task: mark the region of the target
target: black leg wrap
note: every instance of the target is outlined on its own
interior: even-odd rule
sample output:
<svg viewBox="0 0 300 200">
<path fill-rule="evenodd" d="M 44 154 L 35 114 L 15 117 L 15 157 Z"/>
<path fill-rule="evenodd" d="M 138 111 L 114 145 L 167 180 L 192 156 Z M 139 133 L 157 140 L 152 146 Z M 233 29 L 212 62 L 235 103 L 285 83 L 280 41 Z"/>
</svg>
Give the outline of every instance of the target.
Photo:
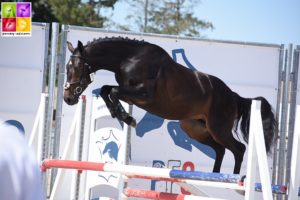
<svg viewBox="0 0 300 200">
<path fill-rule="evenodd" d="M 114 108 L 111 104 L 108 108 L 108 110 L 109 110 L 112 117 L 113 118 L 115 118 L 117 116 L 116 112 L 117 114 L 117 109 L 115 109 L 115 106 Z"/>
<path fill-rule="evenodd" d="M 115 112 L 114 112 L 116 117 L 120 120 L 124 122 L 128 125 L 134 127 L 136 127 L 136 120 L 127 113 L 123 107 L 120 102 L 118 102 Z"/>
</svg>

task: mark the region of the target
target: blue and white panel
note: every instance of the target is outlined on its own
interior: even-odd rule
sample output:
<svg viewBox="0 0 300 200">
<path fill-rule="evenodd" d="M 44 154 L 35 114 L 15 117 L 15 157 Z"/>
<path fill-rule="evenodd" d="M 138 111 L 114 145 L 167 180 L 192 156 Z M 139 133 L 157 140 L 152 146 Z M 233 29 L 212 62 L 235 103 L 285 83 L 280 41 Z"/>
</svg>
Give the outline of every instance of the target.
<svg viewBox="0 0 300 200">
<path fill-rule="evenodd" d="M 90 131 L 88 161 L 104 163 L 111 163 L 126 164 L 127 133 L 127 125 L 116 120 L 112 120 L 110 113 L 107 108 L 102 98 L 93 97 L 91 117 L 91 126 Z M 122 188 L 123 184 L 123 180 L 121 175 L 117 173 L 107 172 L 91 171 L 87 171 L 86 182 L 86 193 L 90 195 L 90 200 L 99 197 L 99 192 L 103 198 L 105 193 L 111 198 L 118 199 L 119 192 L 119 188 Z M 122 104 L 125 110 L 128 111 L 129 105 L 123 102 Z"/>
</svg>

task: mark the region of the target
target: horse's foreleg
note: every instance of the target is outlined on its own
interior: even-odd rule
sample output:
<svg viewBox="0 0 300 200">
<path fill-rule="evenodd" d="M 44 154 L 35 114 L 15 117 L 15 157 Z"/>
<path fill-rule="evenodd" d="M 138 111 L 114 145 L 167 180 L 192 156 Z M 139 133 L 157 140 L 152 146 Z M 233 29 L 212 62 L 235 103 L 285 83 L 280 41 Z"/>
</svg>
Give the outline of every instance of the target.
<svg viewBox="0 0 300 200">
<path fill-rule="evenodd" d="M 129 115 L 122 107 L 117 105 L 120 99 L 128 103 L 137 103 L 143 104 L 143 102 L 148 102 L 149 100 L 149 92 L 143 86 L 143 84 L 139 84 L 138 86 L 118 87 L 113 87 L 109 95 L 111 100 L 114 105 L 114 106 L 118 108 L 121 114 L 119 119 L 123 121 L 127 124 L 135 127 L 136 125 L 136 120 Z"/>
<path fill-rule="evenodd" d="M 125 110 L 119 100 L 115 99 L 113 98 L 115 97 L 110 97 L 110 96 L 112 89 L 117 87 L 119 86 L 114 86 L 104 85 L 101 89 L 100 91 L 100 95 L 104 101 L 113 118 L 117 117 L 119 120 L 123 121 L 128 124 L 132 124 L 130 125 L 134 126 L 135 121 L 131 119 L 131 118 L 127 112 Z"/>
</svg>

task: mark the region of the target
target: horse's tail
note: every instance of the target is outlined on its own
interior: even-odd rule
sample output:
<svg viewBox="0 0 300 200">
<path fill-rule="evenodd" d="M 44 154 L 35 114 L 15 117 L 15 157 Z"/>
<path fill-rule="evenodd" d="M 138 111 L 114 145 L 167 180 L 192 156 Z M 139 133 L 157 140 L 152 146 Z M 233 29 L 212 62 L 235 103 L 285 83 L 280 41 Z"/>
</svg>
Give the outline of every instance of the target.
<svg viewBox="0 0 300 200">
<path fill-rule="evenodd" d="M 238 117 L 235 129 L 236 131 L 240 120 L 240 130 L 242 134 L 244 140 L 248 143 L 249 133 L 250 118 L 251 108 L 251 104 L 252 100 L 260 100 L 261 102 L 261 115 L 262 119 L 263 127 L 265 142 L 267 153 L 271 153 L 271 148 L 274 143 L 274 138 L 277 132 L 277 122 L 271 106 L 269 102 L 263 97 L 257 97 L 252 99 L 250 98 L 246 98 L 240 97 L 237 93 L 236 96 L 238 107 Z"/>
</svg>

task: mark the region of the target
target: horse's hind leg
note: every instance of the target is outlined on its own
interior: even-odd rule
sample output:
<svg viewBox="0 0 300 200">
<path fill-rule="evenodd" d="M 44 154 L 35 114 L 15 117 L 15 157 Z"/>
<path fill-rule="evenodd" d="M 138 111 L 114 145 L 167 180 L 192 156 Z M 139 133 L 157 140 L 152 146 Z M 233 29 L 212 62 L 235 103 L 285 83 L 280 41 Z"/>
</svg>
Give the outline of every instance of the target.
<svg viewBox="0 0 300 200">
<path fill-rule="evenodd" d="M 233 153 L 235 161 L 234 170 L 233 174 L 239 174 L 240 172 L 241 166 L 243 159 L 244 154 L 246 149 L 245 145 L 235 139 L 232 134 L 231 130 L 229 130 L 226 132 L 225 132 L 221 130 L 220 131 L 219 133 L 223 133 L 222 138 L 219 134 L 216 138 L 216 134 L 213 134 L 214 139 L 220 144 L 231 151 Z"/>
<path fill-rule="evenodd" d="M 234 172 L 234 174 L 239 174 L 240 172 L 241 167 L 244 155 L 246 149 L 245 145 L 238 141 L 232 135 L 230 136 L 232 137 L 227 139 L 232 141 L 230 142 L 232 143 L 228 143 L 224 146 L 227 148 L 233 153 L 235 161 Z"/>
<path fill-rule="evenodd" d="M 211 147 L 215 150 L 216 154 L 215 163 L 214 162 L 213 172 L 220 172 L 220 170 L 225 152 L 225 148 L 220 144 L 215 141 L 211 136 L 207 129 L 204 121 L 200 120 L 183 120 L 181 121 L 180 122 L 181 128 L 191 137 L 189 138 L 195 139 L 195 140 Z"/>
<path fill-rule="evenodd" d="M 216 154 L 215 163 L 214 162 L 213 172 L 215 172 L 219 173 L 221 168 L 221 167 L 225 152 L 225 147 L 218 143 L 210 136 L 210 137 L 206 139 L 203 141 L 201 141 L 202 143 L 207 145 L 211 147 L 215 150 Z"/>
<path fill-rule="evenodd" d="M 236 109 L 234 102 L 230 101 L 226 101 L 225 97 L 223 104 L 219 104 L 211 107 L 209 116 L 207 122 L 208 129 L 210 130 L 211 135 L 215 141 L 231 151 L 233 153 L 235 161 L 234 170 L 234 174 L 239 174 L 244 154 L 246 148 L 245 145 L 235 139 L 232 132 L 233 126 L 234 126 Z"/>
</svg>

